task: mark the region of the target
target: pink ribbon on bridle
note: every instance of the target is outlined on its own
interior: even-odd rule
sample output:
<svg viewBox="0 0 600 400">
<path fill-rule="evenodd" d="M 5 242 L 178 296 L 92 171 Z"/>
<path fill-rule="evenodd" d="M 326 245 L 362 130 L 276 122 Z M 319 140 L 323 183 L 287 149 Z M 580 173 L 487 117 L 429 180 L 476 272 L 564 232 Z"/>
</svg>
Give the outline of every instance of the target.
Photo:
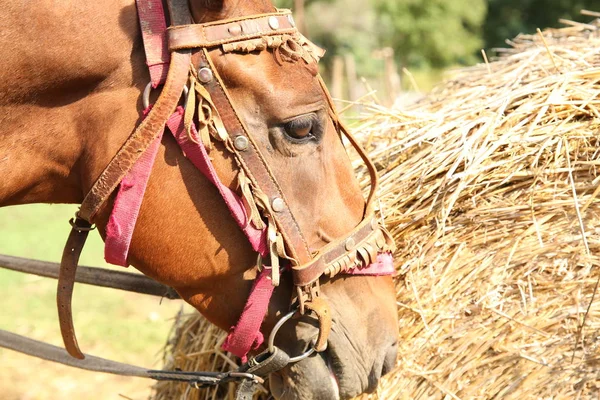
<svg viewBox="0 0 600 400">
<path fill-rule="evenodd" d="M 121 182 L 106 230 L 105 251 L 105 258 L 108 263 L 128 267 L 127 259 L 132 237 L 152 168 L 162 139 L 162 135 L 153 143 Z M 179 107 L 166 123 L 167 127 L 177 141 L 185 155 L 204 176 L 212 182 L 227 205 L 233 218 L 245 234 L 254 250 L 265 258 L 269 255 L 265 229 L 257 229 L 252 224 L 240 196 L 221 182 L 204 146 L 200 140 L 192 141 L 185 130 L 183 119 L 184 111 L 183 107 Z M 264 341 L 260 328 L 268 310 L 268 306 L 274 290 L 268 269 L 264 269 L 258 272 L 246 304 L 238 322 L 231 330 L 222 348 L 245 360 L 249 352 L 258 349 Z M 168 52 L 166 41 L 166 24 L 161 0 L 137 0 L 139 15 L 152 84 L 155 88 L 164 82 L 169 63 Z M 345 273 L 351 275 L 390 275 L 395 273 L 392 256 L 388 253 L 378 254 L 377 262 L 363 268 L 354 268 Z M 192 136 L 197 137 L 196 127 L 192 126 Z"/>
</svg>

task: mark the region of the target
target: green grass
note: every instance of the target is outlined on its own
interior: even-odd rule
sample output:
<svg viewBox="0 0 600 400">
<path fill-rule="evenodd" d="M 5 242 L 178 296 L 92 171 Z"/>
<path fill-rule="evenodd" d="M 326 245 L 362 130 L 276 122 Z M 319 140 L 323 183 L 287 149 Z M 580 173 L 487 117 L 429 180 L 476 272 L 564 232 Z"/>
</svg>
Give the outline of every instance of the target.
<svg viewBox="0 0 600 400">
<path fill-rule="evenodd" d="M 68 219 L 72 217 L 77 209 L 76 205 L 29 205 L 0 208 L 0 253 L 18 256 L 24 256 L 49 261 L 58 261 L 62 253 L 62 248 L 70 229 Z M 103 243 L 97 233 L 92 233 L 82 255 L 82 264 L 89 264 L 104 265 L 103 258 Z"/>
<path fill-rule="evenodd" d="M 128 293 L 116 290 L 76 284 L 73 302 L 73 311 L 76 330 L 82 350 L 92 354 L 147 366 L 157 366 L 158 355 L 167 338 L 172 322 L 172 318 L 181 306 L 181 302 L 162 301 L 158 298 Z M 74 205 L 30 205 L 0 208 L 0 254 L 10 255 L 58 262 L 70 228 L 68 221 L 77 209 Z M 2 311 L 0 315 L 0 329 L 6 330 L 55 344 L 61 345 L 55 298 L 57 281 L 0 269 L 0 292 L 2 296 Z M 103 257 L 103 244 L 97 232 L 92 232 L 81 257 L 81 265 L 106 267 Z M 5 364 L 15 353 L 0 349 L 0 369 L 15 367 Z M 26 388 L 13 388 L 14 393 L 25 393 Z M 46 395 L 32 398 L 50 398 Z"/>
</svg>

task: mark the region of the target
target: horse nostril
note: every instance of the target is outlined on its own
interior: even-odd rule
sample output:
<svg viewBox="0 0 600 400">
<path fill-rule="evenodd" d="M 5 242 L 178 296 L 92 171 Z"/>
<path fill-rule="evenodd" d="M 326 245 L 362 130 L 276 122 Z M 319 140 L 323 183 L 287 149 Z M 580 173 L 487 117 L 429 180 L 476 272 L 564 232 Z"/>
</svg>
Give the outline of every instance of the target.
<svg viewBox="0 0 600 400">
<path fill-rule="evenodd" d="M 394 343 L 388 350 L 385 356 L 382 368 L 381 376 L 385 375 L 392 371 L 396 364 L 397 359 L 398 349 L 397 343 Z"/>
</svg>

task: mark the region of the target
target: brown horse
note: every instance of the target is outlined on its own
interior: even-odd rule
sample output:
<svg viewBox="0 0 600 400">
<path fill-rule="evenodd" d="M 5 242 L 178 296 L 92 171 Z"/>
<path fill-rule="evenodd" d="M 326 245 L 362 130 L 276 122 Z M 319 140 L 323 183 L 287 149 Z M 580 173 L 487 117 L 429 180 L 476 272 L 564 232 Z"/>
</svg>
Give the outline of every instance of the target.
<svg viewBox="0 0 600 400">
<path fill-rule="evenodd" d="M 149 79 L 133 0 L 59 1 L 43 0 L 34 4 L 17 0 L 6 0 L 0 19 L 3 27 L 0 36 L 0 206 L 33 203 L 80 203 L 90 187 L 140 121 L 141 93 Z M 364 200 L 334 125 L 327 116 L 327 101 L 312 70 L 289 63 L 278 63 L 271 52 L 214 55 L 213 60 L 239 110 L 269 162 L 312 249 L 316 249 L 352 230 L 363 217 Z M 181 296 L 217 326 L 227 330 L 238 320 L 256 273 L 256 256 L 212 184 L 185 158 L 172 136 L 164 135 L 132 240 L 128 261 L 145 274 L 176 289 Z M 270 378 L 274 397 L 286 399 L 344 399 L 375 389 L 381 376 L 391 369 L 396 360 L 397 320 L 394 288 L 390 277 L 342 277 L 321 280 L 323 295 L 331 305 L 334 320 L 328 350 L 290 366 Z M 189 0 L 189 5 L 196 23 L 274 11 L 273 5 L 267 0 Z M 304 351 L 314 336 L 315 329 L 310 323 L 290 324 L 278 338 L 280 346 L 293 355 Z M 285 273 L 271 303 L 263 328 L 265 335 L 288 309 L 293 287 L 290 277 Z M 223 182 L 236 189 L 234 162 L 218 147 L 210 154 Z M 113 199 L 105 205 L 95 221 L 103 236 Z M 288 122 L 305 120 L 308 114 L 312 124 Z"/>
</svg>

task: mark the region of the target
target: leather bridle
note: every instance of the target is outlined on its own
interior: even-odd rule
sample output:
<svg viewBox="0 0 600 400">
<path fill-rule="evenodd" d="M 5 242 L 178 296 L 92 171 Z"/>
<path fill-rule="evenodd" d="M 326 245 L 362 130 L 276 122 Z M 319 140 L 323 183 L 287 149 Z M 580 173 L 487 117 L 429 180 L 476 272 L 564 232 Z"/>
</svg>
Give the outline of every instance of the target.
<svg viewBox="0 0 600 400">
<path fill-rule="evenodd" d="M 165 125 L 180 103 L 184 86 L 190 90 L 185 101 L 184 124 L 190 135 L 196 111 L 207 110 L 198 138 L 209 148 L 211 140 L 221 142 L 234 157 L 250 222 L 255 228 L 266 232 L 266 254 L 270 259 L 269 279 L 275 287 L 279 284 L 280 260 L 287 260 L 297 290 L 293 304 L 300 314 L 314 314 L 319 320 L 319 335 L 310 351 L 325 351 L 331 323 L 331 316 L 327 303 L 319 294 L 319 280 L 324 275 L 331 277 L 341 273 L 359 272 L 377 261 L 379 254 L 393 251 L 393 242 L 375 214 L 374 201 L 377 192 L 378 180 L 375 168 L 362 148 L 341 122 L 334 108 L 333 102 L 322 80 L 318 77 L 329 106 L 329 114 L 341 137 L 344 135 L 365 163 L 371 179 L 371 185 L 362 221 L 350 232 L 320 249 L 316 254 L 311 252 L 304 235 L 289 206 L 286 196 L 256 142 L 239 115 L 224 83 L 211 59 L 210 50 L 220 47 L 224 53 L 272 50 L 277 56 L 291 62 L 315 64 L 322 55 L 320 49 L 304 38 L 297 30 L 290 12 L 282 9 L 276 12 L 202 24 L 193 24 L 186 0 L 168 0 L 171 26 L 168 30 L 168 47 L 170 54 L 170 63 L 167 77 L 159 97 L 145 118 L 124 144 L 101 174 L 83 200 L 64 252 L 58 290 L 58 301 L 61 330 L 66 348 L 72 356 L 82 358 L 74 333 L 71 311 L 71 296 L 79 255 L 96 215 L 143 154 L 164 131 Z M 292 317 L 290 312 L 283 323 Z"/>
</svg>

